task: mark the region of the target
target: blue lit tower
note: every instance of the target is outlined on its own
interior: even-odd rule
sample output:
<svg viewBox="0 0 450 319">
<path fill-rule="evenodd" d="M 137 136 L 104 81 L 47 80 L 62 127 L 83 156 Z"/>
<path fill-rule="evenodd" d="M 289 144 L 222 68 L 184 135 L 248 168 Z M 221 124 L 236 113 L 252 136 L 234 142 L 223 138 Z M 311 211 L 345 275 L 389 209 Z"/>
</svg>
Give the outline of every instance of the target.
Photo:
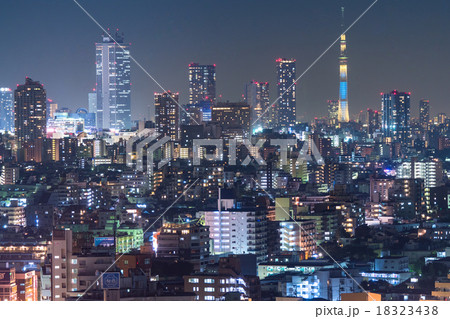
<svg viewBox="0 0 450 319">
<path fill-rule="evenodd" d="M 340 50 L 339 65 L 340 73 L 339 78 L 340 78 L 339 101 L 339 105 L 338 118 L 339 122 L 349 122 L 348 96 L 348 73 L 347 75 L 348 69 L 347 67 L 348 63 L 348 58 L 346 54 L 346 35 L 343 33 L 340 40 Z M 342 28 L 344 31 L 344 7 L 341 7 L 342 19 Z"/>
</svg>

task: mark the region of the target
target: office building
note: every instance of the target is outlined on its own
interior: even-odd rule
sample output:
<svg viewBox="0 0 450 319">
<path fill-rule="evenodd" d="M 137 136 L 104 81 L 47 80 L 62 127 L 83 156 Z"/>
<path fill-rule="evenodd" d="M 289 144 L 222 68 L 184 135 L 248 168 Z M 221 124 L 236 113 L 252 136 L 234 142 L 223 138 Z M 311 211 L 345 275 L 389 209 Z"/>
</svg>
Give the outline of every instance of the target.
<svg viewBox="0 0 450 319">
<path fill-rule="evenodd" d="M 97 129 L 113 129 L 118 130 L 131 128 L 131 100 L 130 61 L 130 45 L 125 43 L 123 34 L 117 32 L 113 38 L 107 35 L 103 35 L 102 42 L 96 44 L 96 79 L 97 105 Z"/>
<path fill-rule="evenodd" d="M 241 129 L 248 133 L 249 133 L 251 121 L 250 120 L 250 108 L 248 104 L 244 103 L 229 103 L 231 102 L 224 103 L 220 102 L 212 108 L 212 121 L 220 124 L 224 130 L 231 129 Z"/>
<path fill-rule="evenodd" d="M 411 136 L 410 117 L 410 93 L 394 91 L 390 93 L 382 94 L 382 110 L 383 114 L 382 123 L 382 131 L 387 142 L 398 142 L 403 143 L 406 145 Z"/>
</svg>

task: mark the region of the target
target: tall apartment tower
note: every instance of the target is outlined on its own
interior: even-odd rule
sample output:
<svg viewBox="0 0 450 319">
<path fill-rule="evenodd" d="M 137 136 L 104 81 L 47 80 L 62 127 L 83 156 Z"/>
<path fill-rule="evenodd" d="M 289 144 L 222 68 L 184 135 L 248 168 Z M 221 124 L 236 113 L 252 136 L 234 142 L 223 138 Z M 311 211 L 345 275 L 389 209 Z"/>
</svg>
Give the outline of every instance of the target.
<svg viewBox="0 0 450 319">
<path fill-rule="evenodd" d="M 343 33 L 341 36 L 340 43 L 339 69 L 339 77 L 340 81 L 339 92 L 339 105 L 338 118 L 339 122 L 349 122 L 348 94 L 348 66 L 347 68 L 348 62 L 348 58 L 346 52 L 347 48 L 346 39 L 346 34 Z M 341 7 L 342 19 L 342 24 L 341 26 L 344 31 L 344 7 Z"/>
<path fill-rule="evenodd" d="M 423 130 L 427 131 L 429 130 L 430 122 L 430 101 L 425 99 L 421 99 L 420 101 L 419 108 L 419 120 L 420 124 L 423 129 Z"/>
<path fill-rule="evenodd" d="M 101 42 L 96 44 L 96 81 L 97 103 L 97 129 L 114 129 L 118 130 L 131 128 L 131 105 L 130 56 L 130 45 L 124 43 L 124 35 L 117 32 L 114 38 L 104 35 Z"/>
<path fill-rule="evenodd" d="M 25 84 L 18 86 L 14 93 L 15 134 L 18 161 L 27 161 L 42 162 L 43 141 L 46 136 L 46 124 L 47 117 L 46 96 L 46 92 L 42 84 L 27 77 Z"/>
<path fill-rule="evenodd" d="M 0 88 L 0 130 L 5 131 L 14 132 L 14 106 L 13 91 L 9 88 Z"/>
<path fill-rule="evenodd" d="M 252 81 L 245 85 L 244 94 L 244 99 L 246 103 L 250 106 L 251 114 L 250 118 L 251 126 L 253 130 L 257 128 L 268 128 L 268 119 L 270 112 L 266 109 L 270 106 L 269 93 L 269 82 L 262 82 Z"/>
<path fill-rule="evenodd" d="M 295 59 L 288 59 L 280 58 L 276 60 L 277 70 L 277 92 L 279 100 L 278 101 L 278 126 L 283 129 L 294 126 L 296 122 L 296 72 Z"/>
<path fill-rule="evenodd" d="M 403 143 L 407 143 L 411 134 L 410 121 L 410 93 L 394 91 L 390 93 L 382 94 L 382 111 L 383 115 L 382 120 L 382 130 L 385 138 L 389 138 L 391 141 Z"/>
<path fill-rule="evenodd" d="M 339 101 L 333 100 L 329 100 L 327 101 L 328 113 L 328 118 L 330 125 L 336 125 L 338 121 L 339 109 Z"/>
<path fill-rule="evenodd" d="M 154 97 L 155 109 L 155 118 L 156 128 L 158 132 L 165 135 L 170 137 L 172 141 L 178 140 L 180 136 L 180 109 L 178 104 L 179 98 L 179 94 L 168 91 L 163 93 L 155 93 Z"/>
<path fill-rule="evenodd" d="M 189 66 L 189 104 L 197 104 L 206 100 L 210 100 L 213 104 L 216 100 L 216 65 L 200 65 L 197 63 L 190 63 Z"/>
</svg>

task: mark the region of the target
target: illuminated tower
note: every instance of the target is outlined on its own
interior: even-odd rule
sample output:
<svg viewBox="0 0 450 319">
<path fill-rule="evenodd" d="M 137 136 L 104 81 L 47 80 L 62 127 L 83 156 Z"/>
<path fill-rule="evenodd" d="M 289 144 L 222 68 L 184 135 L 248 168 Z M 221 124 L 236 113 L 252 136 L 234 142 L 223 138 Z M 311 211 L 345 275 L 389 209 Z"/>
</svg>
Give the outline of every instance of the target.
<svg viewBox="0 0 450 319">
<path fill-rule="evenodd" d="M 339 107 L 338 118 L 339 122 L 349 122 L 348 97 L 348 84 L 347 69 L 348 59 L 346 55 L 346 35 L 343 33 L 340 40 L 340 55 L 339 59 L 340 75 L 339 103 Z M 344 7 L 341 7 L 342 17 L 342 28 L 344 28 Z"/>
</svg>

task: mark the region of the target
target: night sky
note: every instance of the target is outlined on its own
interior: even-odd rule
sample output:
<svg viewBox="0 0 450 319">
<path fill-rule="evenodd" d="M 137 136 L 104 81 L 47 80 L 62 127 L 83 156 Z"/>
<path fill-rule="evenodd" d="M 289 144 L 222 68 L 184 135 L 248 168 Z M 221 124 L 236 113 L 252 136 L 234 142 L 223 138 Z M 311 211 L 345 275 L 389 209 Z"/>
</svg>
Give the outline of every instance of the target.
<svg viewBox="0 0 450 319">
<path fill-rule="evenodd" d="M 217 0 L 185 1 L 119 0 L 78 0 L 105 27 L 118 28 L 125 33 L 126 41 L 132 43 L 131 54 L 167 89 L 179 92 L 181 102 L 186 103 L 188 92 L 187 67 L 190 62 L 205 64 L 217 63 L 217 93 L 222 94 L 224 100 L 236 101 L 241 98 L 244 84 L 250 80 L 269 81 L 271 86 L 271 101 L 276 100 L 275 59 L 279 57 L 297 58 L 297 77 L 340 35 L 340 0 L 279 0 L 275 1 Z M 447 96 L 450 85 L 450 4 L 448 0 L 380 0 L 348 33 L 349 79 L 349 104 L 351 116 L 368 107 L 380 109 L 380 93 L 393 89 L 412 92 L 412 112 L 417 113 L 419 98 L 431 99 L 432 114 L 448 111 L 449 102 Z M 87 107 L 87 94 L 95 85 L 95 42 L 100 40 L 102 32 L 78 7 L 72 0 L 3 0 L 0 12 L 0 28 L 2 35 L 0 86 L 13 88 L 27 76 L 44 83 L 48 97 L 53 99 L 62 107 L 76 108 Z M 338 99 L 338 43 L 302 79 L 298 87 L 297 113 L 305 120 L 326 115 L 326 99 Z M 153 104 L 153 92 L 161 90 L 132 62 L 132 119 L 148 118 Z M 350 25 L 374 0 L 346 0 L 346 22 Z"/>
</svg>

